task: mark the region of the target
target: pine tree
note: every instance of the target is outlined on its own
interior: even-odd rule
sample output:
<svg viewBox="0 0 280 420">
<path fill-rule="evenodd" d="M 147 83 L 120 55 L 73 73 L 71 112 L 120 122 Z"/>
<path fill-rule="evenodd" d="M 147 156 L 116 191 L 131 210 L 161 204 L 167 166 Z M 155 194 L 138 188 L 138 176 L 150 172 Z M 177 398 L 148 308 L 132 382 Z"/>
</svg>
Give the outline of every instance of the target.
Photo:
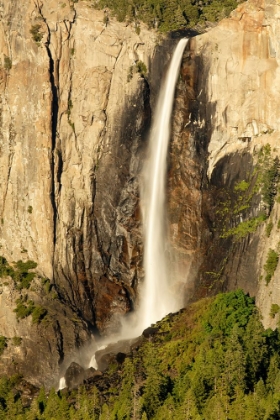
<svg viewBox="0 0 280 420">
<path fill-rule="evenodd" d="M 207 404 L 203 411 L 203 415 L 205 419 L 210 420 L 224 420 L 228 419 L 229 405 L 229 399 L 227 395 L 225 394 L 215 394 L 212 398 L 208 400 Z"/>
<path fill-rule="evenodd" d="M 46 420 L 56 420 L 57 416 L 58 412 L 59 414 L 60 404 L 60 400 L 56 392 L 55 391 L 53 387 L 50 391 L 47 401 L 47 403 L 43 414 L 43 418 Z"/>
<path fill-rule="evenodd" d="M 269 368 L 268 369 L 267 380 L 266 382 L 268 390 L 271 390 L 273 393 L 275 390 L 276 380 L 280 373 L 280 368 L 279 370 L 280 362 L 280 357 L 278 354 L 274 354 L 270 360 Z"/>
<path fill-rule="evenodd" d="M 59 410 L 58 415 L 61 419 L 65 420 L 69 420 L 70 418 L 69 409 L 69 405 L 67 400 L 65 396 L 66 395 L 62 395 L 62 396 L 59 401 Z"/>
<path fill-rule="evenodd" d="M 43 413 L 47 404 L 47 398 L 46 394 L 45 389 L 43 386 L 40 390 L 37 400 L 37 402 L 40 413 L 41 414 Z"/>
<path fill-rule="evenodd" d="M 226 391 L 229 396 L 233 395 L 236 387 L 244 391 L 246 388 L 246 380 L 245 382 L 246 374 L 246 368 L 245 357 L 244 352 L 239 340 L 238 327 L 234 327 L 232 333 L 227 342 L 227 350 L 225 354 L 225 367 L 223 375 L 225 379 Z"/>
<path fill-rule="evenodd" d="M 107 404 L 103 404 L 101 411 L 101 413 L 99 419 L 100 420 L 109 420 L 111 419 L 110 412 L 109 408 Z"/>
<path fill-rule="evenodd" d="M 142 413 L 141 420 L 148 420 L 148 418 L 146 413 L 145 411 Z"/>
<path fill-rule="evenodd" d="M 29 409 L 26 414 L 26 420 L 37 420 L 41 418 L 40 411 L 38 404 L 38 402 L 36 398 L 34 398 Z"/>
<path fill-rule="evenodd" d="M 186 0 L 182 6 L 184 17 L 185 15 L 186 20 L 191 27 L 198 23 L 199 19 L 199 13 L 198 8 L 197 6 L 192 4 L 190 0 Z"/>
<path fill-rule="evenodd" d="M 21 399 L 18 394 L 15 397 L 13 391 L 10 391 L 7 396 L 6 401 L 7 406 L 6 413 L 6 420 L 10 420 L 19 419 L 17 420 L 23 419 L 23 416 L 24 412 L 22 404 Z"/>
<path fill-rule="evenodd" d="M 130 419 L 133 411 L 133 395 L 134 377 L 135 371 L 134 366 L 132 362 L 129 358 L 125 358 L 124 365 L 122 377 L 122 385 L 119 397 L 114 407 L 113 414 L 114 412 L 117 420 L 123 420 Z"/>
<path fill-rule="evenodd" d="M 182 28 L 186 27 L 187 23 L 187 22 L 183 14 L 183 12 L 179 4 L 178 6 L 174 13 L 174 25 L 176 25 L 176 29 Z"/>
<path fill-rule="evenodd" d="M 193 389 L 189 389 L 186 394 L 183 402 L 180 406 L 176 413 L 178 413 L 178 420 L 192 420 L 196 419 L 199 415 L 198 409 L 196 405 L 196 400 L 192 390 Z"/>
<path fill-rule="evenodd" d="M 146 380 L 144 386 L 143 401 L 143 405 L 146 412 L 149 418 L 153 416 L 161 404 L 163 395 L 166 390 L 167 383 L 166 378 L 161 374 L 159 366 L 159 362 L 154 345 L 152 343 L 148 343 L 146 349 L 144 363 L 146 375 Z"/>
<path fill-rule="evenodd" d="M 175 402 L 172 396 L 169 393 L 164 403 L 158 410 L 155 416 L 154 417 L 155 420 L 172 420 L 174 419 L 175 407 Z M 177 415 L 175 419 L 179 420 Z"/>
</svg>

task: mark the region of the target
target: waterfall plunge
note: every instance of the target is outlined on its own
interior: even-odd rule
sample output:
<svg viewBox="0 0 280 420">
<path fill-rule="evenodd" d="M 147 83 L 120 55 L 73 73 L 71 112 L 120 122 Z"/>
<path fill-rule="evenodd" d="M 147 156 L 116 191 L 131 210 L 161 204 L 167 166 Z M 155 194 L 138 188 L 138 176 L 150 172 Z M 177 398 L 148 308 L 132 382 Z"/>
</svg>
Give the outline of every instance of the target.
<svg viewBox="0 0 280 420">
<path fill-rule="evenodd" d="M 170 132 L 170 123 L 174 99 L 174 95 L 182 58 L 188 39 L 181 39 L 178 44 L 173 55 L 163 88 L 162 88 L 157 102 L 156 111 L 149 142 L 149 155 L 143 171 L 143 182 L 141 196 L 144 231 L 144 258 L 145 280 L 140 293 L 140 304 L 133 316 L 123 320 L 121 332 L 114 337 L 107 337 L 95 345 L 95 349 L 88 367 L 97 367 L 95 356 L 96 351 L 105 348 L 110 342 L 139 336 L 143 330 L 169 313 L 180 309 L 182 303 L 179 297 L 175 295 L 171 279 L 173 275 L 169 275 L 169 265 L 167 261 L 167 242 L 165 208 L 166 200 L 166 164 Z M 59 390 L 65 386 L 65 381 L 64 377 L 60 379 Z"/>
<path fill-rule="evenodd" d="M 141 198 L 144 223 L 144 259 L 145 279 L 141 294 L 141 299 L 139 311 L 137 315 L 138 321 L 142 328 L 149 326 L 153 322 L 157 321 L 170 312 L 174 311 L 179 309 L 182 302 L 179 302 L 172 290 L 172 284 L 166 257 L 167 251 L 166 247 L 167 243 L 165 207 L 166 209 L 166 187 L 167 157 L 168 147 L 170 136 L 170 129 L 175 89 L 181 64 L 182 56 L 188 40 L 186 38 L 179 41 L 172 58 L 164 86 L 161 91 L 158 99 L 155 116 L 151 132 L 149 143 L 150 148 L 147 163 L 144 167 L 144 172 L 143 176 L 144 182 Z"/>
</svg>

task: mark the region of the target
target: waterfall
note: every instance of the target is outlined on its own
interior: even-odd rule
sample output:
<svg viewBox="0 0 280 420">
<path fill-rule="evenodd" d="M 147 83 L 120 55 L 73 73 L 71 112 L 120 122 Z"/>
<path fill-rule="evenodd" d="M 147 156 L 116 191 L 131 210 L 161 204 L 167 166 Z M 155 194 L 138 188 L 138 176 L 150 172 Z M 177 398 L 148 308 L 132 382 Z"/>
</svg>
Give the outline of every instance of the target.
<svg viewBox="0 0 280 420">
<path fill-rule="evenodd" d="M 180 309 L 182 302 L 179 297 L 175 295 L 172 279 L 173 275 L 169 273 L 169 265 L 167 259 L 167 231 L 165 210 L 166 204 L 166 183 L 167 155 L 170 136 L 170 122 L 172 114 L 174 95 L 182 58 L 188 39 L 181 39 L 178 44 L 172 58 L 164 85 L 161 90 L 157 103 L 154 121 L 152 127 L 149 142 L 149 151 L 148 158 L 143 170 L 143 181 L 141 191 L 141 205 L 143 217 L 144 237 L 144 259 L 145 279 L 140 292 L 140 302 L 139 307 L 133 315 L 122 320 L 122 330 L 114 336 L 101 339 L 95 348 L 87 367 L 98 368 L 95 356 L 96 351 L 106 348 L 108 343 L 141 335 L 143 330 L 169 313 Z M 65 386 L 65 381 L 64 377 L 60 379 L 59 390 Z"/>
<path fill-rule="evenodd" d="M 66 382 L 64 377 L 62 377 L 59 379 L 59 383 L 58 390 L 62 390 L 62 389 L 66 388 Z"/>
<path fill-rule="evenodd" d="M 170 129 L 175 89 L 179 73 L 183 52 L 189 39 L 184 38 L 179 41 L 172 58 L 164 86 L 161 90 L 157 103 L 155 116 L 149 140 L 149 155 L 143 173 L 143 185 L 141 197 L 144 232 L 144 260 L 145 278 L 140 297 L 141 298 L 139 312 L 137 316 L 139 324 L 144 328 L 171 312 L 179 309 L 181 304 L 173 293 L 172 286 L 172 273 L 169 273 L 169 265 L 167 261 L 167 234 L 165 209 L 166 207 L 166 189 L 167 155 L 170 136 Z"/>
</svg>

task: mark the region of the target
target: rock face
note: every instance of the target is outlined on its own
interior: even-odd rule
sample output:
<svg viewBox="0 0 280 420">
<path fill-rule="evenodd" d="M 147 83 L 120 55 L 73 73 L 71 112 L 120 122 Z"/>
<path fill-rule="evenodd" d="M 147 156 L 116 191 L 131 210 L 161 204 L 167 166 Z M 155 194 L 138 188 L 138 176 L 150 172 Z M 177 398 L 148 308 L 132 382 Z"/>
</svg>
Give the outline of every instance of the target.
<svg viewBox="0 0 280 420">
<path fill-rule="evenodd" d="M 34 322 L 32 315 L 19 320 L 13 310 L 18 306 L 16 302 L 21 296 L 26 296 L 26 292 L 20 291 L 15 288 L 12 280 L 6 281 L 0 285 L 0 310 L 1 336 L 6 337 L 6 347 L 0 358 L 0 365 L 2 374 L 12 375 L 16 373 L 21 374 L 29 381 L 40 387 L 43 383 L 48 387 L 57 386 L 60 373 L 60 365 L 66 356 L 70 360 L 75 356 L 77 349 L 82 346 L 91 339 L 86 323 L 68 306 L 62 303 L 53 292 L 47 294 L 41 285 L 41 281 L 37 279 L 33 281 L 32 290 L 28 290 L 28 299 L 33 301 L 36 304 L 48 309 L 48 313 L 41 322 Z"/>
<path fill-rule="evenodd" d="M 277 37 L 279 22 L 280 6 L 274 1 L 255 1 L 251 0 L 241 5 L 232 13 L 230 18 L 223 20 L 218 26 L 207 33 L 192 39 L 190 51 L 198 77 L 195 92 L 195 100 L 197 112 L 191 115 L 191 131 L 195 132 L 197 148 L 207 153 L 207 161 L 202 182 L 202 216 L 208 228 L 203 230 L 200 249 L 202 256 L 200 270 L 195 292 L 195 296 L 241 287 L 256 297 L 266 327 L 276 325 L 277 316 L 274 320 L 269 315 L 272 303 L 279 304 L 278 287 L 279 267 L 267 286 L 264 280 L 265 274 L 265 266 L 270 248 L 278 252 L 278 236 L 279 204 L 276 197 L 273 207 L 264 203 L 260 185 L 256 185 L 256 165 L 260 166 L 259 152 L 264 145 L 270 145 L 270 162 L 279 156 L 279 139 L 280 122 L 278 114 L 279 104 L 279 66 L 280 52 Z M 264 223 L 260 223 L 254 234 L 248 232 L 242 237 L 226 235 L 226 232 L 244 222 L 255 220 L 264 212 L 269 217 Z M 242 209 L 237 203 L 245 198 L 236 192 L 242 180 L 249 183 L 247 195 L 252 197 Z M 270 163 L 260 171 L 265 178 L 270 168 Z M 277 188 L 277 179 L 273 186 L 275 195 Z M 226 225 L 222 226 L 227 217 Z"/>
<path fill-rule="evenodd" d="M 91 333 L 108 331 L 118 326 L 118 316 L 133 309 L 138 281 L 142 279 L 142 235 L 140 225 L 139 190 L 139 177 L 151 115 L 151 107 L 159 88 L 159 83 L 173 48 L 174 40 L 163 39 L 143 27 L 139 36 L 131 25 L 114 21 L 104 24 L 104 12 L 95 10 L 86 1 L 61 3 L 53 1 L 27 2 L 21 7 L 12 2 L 2 2 L 0 8 L 0 147 L 0 190 L 2 199 L 0 205 L 0 238 L 1 254 L 9 261 L 32 260 L 38 263 L 38 273 L 47 278 L 55 285 L 64 316 L 81 320 L 76 339 L 71 321 L 68 333 L 64 330 L 60 355 L 54 350 L 60 345 L 58 338 L 50 342 L 48 350 L 52 355 L 54 364 L 45 367 L 44 376 L 39 368 L 37 374 L 31 369 L 28 380 L 49 384 L 58 370 L 58 364 L 75 346 L 79 347 Z M 8 312 L 0 331 L 7 338 L 27 335 L 25 324 L 34 329 L 29 321 L 15 321 L 14 306 L 19 294 L 15 293 L 11 299 Z M 15 330 L 7 329 L 6 322 L 16 325 Z M 45 335 L 42 327 L 40 333 L 34 332 L 35 336 Z M 29 349 L 29 344 L 23 343 L 22 348 Z"/>
<path fill-rule="evenodd" d="M 70 365 L 73 353 L 96 333 L 107 334 L 118 326 L 118 317 L 133 309 L 136 300 L 138 283 L 143 279 L 142 261 L 143 249 L 139 200 L 139 177 L 146 147 L 146 140 L 156 96 L 175 42 L 143 27 L 139 35 L 131 25 L 110 20 L 104 24 L 104 12 L 95 10 L 85 1 L 63 3 L 26 0 L 22 6 L 12 1 L 0 4 L 0 179 L 0 238 L 1 254 L 11 261 L 32 259 L 38 263 L 38 273 L 49 279 L 59 298 L 53 303 L 41 290 L 28 290 L 28 297 L 49 308 L 51 323 L 32 326 L 31 317 L 17 322 L 14 311 L 15 301 L 26 292 L 16 290 L 11 278 L 2 290 L 0 334 L 10 339 L 16 336 L 23 338 L 21 346 L 13 348 L 12 359 L 8 354 L 9 345 L 0 360 L 1 369 L 9 373 L 22 372 L 33 383 L 51 385 L 59 375 L 59 366 L 67 357 Z M 171 246 L 170 254 L 179 288 L 184 290 L 186 301 L 219 291 L 241 287 L 257 297 L 266 326 L 277 323 L 269 315 L 271 304 L 279 303 L 278 267 L 268 286 L 261 280 L 269 248 L 278 249 L 277 229 L 279 214 L 279 203 L 265 211 L 270 218 L 242 238 L 224 234 L 241 223 L 259 217 L 265 206 L 254 172 L 261 146 L 271 145 L 271 160 L 279 154 L 278 138 L 280 127 L 278 115 L 280 96 L 278 90 L 280 48 L 277 37 L 280 6 L 275 2 L 249 0 L 211 31 L 192 39 L 185 52 L 176 92 L 168 178 L 168 207 Z M 251 180 L 242 200 L 248 199 L 246 204 L 234 214 L 235 202 L 238 198 L 236 185 Z M 34 342 L 38 343 L 40 354 L 32 367 L 35 349 Z M 272 224 L 269 235 L 265 234 L 268 223 Z M 225 195 L 231 204 L 226 208 Z"/>
<path fill-rule="evenodd" d="M 131 221 L 137 208 L 138 197 L 136 176 L 139 170 L 139 154 L 135 158 L 135 152 L 141 147 L 142 135 L 149 120 L 149 85 L 138 73 L 128 83 L 129 68 L 139 59 L 146 61 L 154 54 L 156 37 L 146 32 L 140 37 L 123 24 L 103 26 L 103 12 L 94 11 L 87 3 L 58 6 L 56 2 L 40 3 L 27 2 L 24 9 L 10 10 L 8 4 L 2 11 L 2 57 L 1 82 L 2 94 L 1 131 L 2 139 L 1 168 L 2 207 L 1 243 L 3 252 L 8 259 L 19 260 L 24 249 L 30 259 L 38 262 L 41 272 L 51 279 L 59 279 L 58 283 L 64 298 L 81 311 L 86 320 L 94 325 L 97 311 L 100 330 L 107 323 L 100 307 L 113 306 L 121 313 L 127 312 L 131 306 L 128 290 L 138 277 L 141 242 L 137 222 Z M 30 16 L 22 25 L 18 24 L 21 15 Z"/>
</svg>

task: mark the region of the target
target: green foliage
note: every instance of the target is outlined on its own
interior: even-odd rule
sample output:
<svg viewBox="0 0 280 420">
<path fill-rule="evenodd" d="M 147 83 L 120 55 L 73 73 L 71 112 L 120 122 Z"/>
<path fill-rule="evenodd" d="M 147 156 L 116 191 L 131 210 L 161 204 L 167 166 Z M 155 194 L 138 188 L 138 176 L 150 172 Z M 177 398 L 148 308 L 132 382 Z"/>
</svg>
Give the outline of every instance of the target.
<svg viewBox="0 0 280 420">
<path fill-rule="evenodd" d="M 270 214 L 275 200 L 275 197 L 277 193 L 277 184 L 279 180 L 279 162 L 278 158 L 273 159 L 275 160 L 270 161 L 267 170 L 263 172 L 261 181 L 262 183 L 262 194 L 264 203 L 267 205 Z"/>
<path fill-rule="evenodd" d="M 3 336 L 0 336 L 0 356 L 2 355 L 4 351 L 7 346 L 7 338 Z"/>
<path fill-rule="evenodd" d="M 36 275 L 34 272 L 29 272 L 29 270 L 37 268 L 37 264 L 33 261 L 29 260 L 24 263 L 21 259 L 15 263 L 13 267 L 9 265 L 7 261 L 4 257 L 0 256 L 0 277 L 5 277 L 9 276 L 16 282 L 16 286 L 18 290 L 22 290 L 24 288 L 28 289 L 32 281 Z"/>
<path fill-rule="evenodd" d="M 31 315 L 32 315 L 32 321 L 35 325 L 41 322 L 43 318 L 47 315 L 47 310 L 41 306 L 39 305 L 35 305 L 33 301 L 31 300 L 27 300 L 27 295 L 24 296 L 26 297 L 22 297 L 16 300 L 17 305 L 14 311 L 16 314 L 17 319 L 23 319 Z"/>
<path fill-rule="evenodd" d="M 267 238 L 268 236 L 269 238 L 273 227 L 273 223 L 271 222 L 269 222 L 266 227 L 266 230 L 265 230 Z"/>
<path fill-rule="evenodd" d="M 4 68 L 9 71 L 12 67 L 12 62 L 11 58 L 5 55 L 4 58 Z"/>
<path fill-rule="evenodd" d="M 127 82 L 130 82 L 132 80 L 134 71 L 134 66 L 130 66 L 128 72 L 127 78 Z"/>
<path fill-rule="evenodd" d="M 138 73 L 142 76 L 140 77 L 145 77 L 145 76 L 147 72 L 147 68 L 145 64 L 145 63 L 140 60 L 138 60 L 134 66 L 130 66 L 128 72 L 127 78 L 127 82 L 129 82 L 132 80 L 134 72 L 135 73 Z"/>
<path fill-rule="evenodd" d="M 13 337 L 11 341 L 12 341 L 12 345 L 16 347 L 17 347 L 21 345 L 22 339 L 21 337 L 16 336 L 14 337 Z"/>
<path fill-rule="evenodd" d="M 73 121 L 72 123 L 71 116 L 71 112 L 73 107 L 73 103 L 71 99 L 69 97 L 68 104 L 67 112 L 68 118 L 68 123 L 71 127 L 74 133 L 75 133 L 75 125 Z"/>
<path fill-rule="evenodd" d="M 263 201 L 266 207 L 268 215 L 269 215 L 271 211 L 277 194 L 277 190 L 279 179 L 279 160 L 277 156 L 274 160 L 271 156 L 271 148 L 269 144 L 266 144 L 261 150 L 258 155 L 258 162 L 256 166 L 255 171 L 258 175 L 257 180 L 257 184 L 256 186 L 260 188 Z"/>
<path fill-rule="evenodd" d="M 1 278 L 9 276 L 13 273 L 13 270 L 9 265 L 6 259 L 2 256 L 0 256 L 0 276 Z"/>
<path fill-rule="evenodd" d="M 219 230 L 221 231 L 220 238 L 226 238 L 230 236 L 234 236 L 238 239 L 242 238 L 255 231 L 269 216 L 273 207 L 277 190 L 279 179 L 279 165 L 278 158 L 273 159 L 271 156 L 271 149 L 269 143 L 262 148 L 257 157 L 257 161 L 253 173 L 248 175 L 248 179 L 237 182 L 230 191 L 225 190 L 221 191 L 221 199 L 218 203 L 216 213 L 217 218 L 221 220 Z M 251 218 L 251 212 L 248 212 L 259 200 L 261 203 L 259 214 L 255 217 Z M 266 234 L 269 236 L 273 227 L 271 221 L 266 228 Z"/>
<path fill-rule="evenodd" d="M 49 294 L 51 290 L 52 286 L 49 279 L 48 278 L 44 278 L 40 277 L 45 290 L 46 294 Z"/>
<path fill-rule="evenodd" d="M 138 60 L 136 64 L 136 70 L 138 74 L 139 72 L 141 76 L 144 77 L 147 72 L 147 68 L 145 64 L 145 63 L 140 60 Z"/>
<path fill-rule="evenodd" d="M 118 370 L 113 372 L 105 372 L 100 382 L 95 382 L 96 387 L 88 384 L 72 391 L 55 392 L 53 388 L 47 395 L 43 387 L 29 407 L 22 404 L 20 394 L 15 386 L 16 379 L 0 378 L 0 419 L 31 420 L 127 420 L 131 419 L 162 420 L 183 420 L 187 419 L 206 420 L 228 419 L 237 420 L 280 419 L 280 358 L 279 353 L 280 339 L 279 330 L 264 330 L 253 299 L 238 290 L 225 294 L 220 294 L 213 298 L 199 301 L 179 313 L 166 317 L 156 325 L 159 333 L 145 340 L 127 356 L 123 364 L 118 366 Z"/>
<path fill-rule="evenodd" d="M 278 314 L 280 310 L 280 306 L 277 304 L 273 304 L 271 305 L 270 314 L 271 318 L 275 318 L 276 314 Z"/>
<path fill-rule="evenodd" d="M 265 279 L 267 284 L 269 283 L 272 277 L 273 276 L 278 264 L 279 258 L 278 254 L 273 249 L 269 249 L 266 262 L 264 266 L 264 269 L 266 273 Z"/>
<path fill-rule="evenodd" d="M 29 205 L 27 210 L 29 214 L 32 214 L 33 210 L 33 207 L 30 205 Z"/>
<path fill-rule="evenodd" d="M 147 343 L 144 356 L 143 361 L 145 368 L 146 376 L 146 380 L 144 388 L 143 399 L 143 407 L 148 417 L 151 418 L 155 413 L 162 403 L 166 397 L 168 393 L 168 387 L 169 383 L 168 379 L 162 372 L 160 368 L 160 360 L 158 356 L 156 347 L 151 343 Z"/>
<path fill-rule="evenodd" d="M 30 32 L 34 41 L 39 44 L 43 37 L 43 34 L 40 32 L 41 26 L 40 24 L 36 24 L 31 26 Z"/>
<path fill-rule="evenodd" d="M 234 189 L 236 191 L 240 191 L 244 192 L 248 190 L 250 186 L 250 183 L 244 180 L 240 181 L 239 183 L 235 184 Z"/>
<path fill-rule="evenodd" d="M 31 269 L 35 269 L 37 267 L 37 263 L 31 260 L 24 262 L 21 260 L 20 260 L 16 262 L 15 267 L 22 273 L 26 273 Z"/>
<path fill-rule="evenodd" d="M 262 214 L 260 216 L 250 219 L 246 221 L 242 222 L 235 227 L 229 230 L 220 236 L 223 238 L 225 238 L 229 236 L 234 235 L 238 238 L 242 238 L 246 236 L 250 233 L 254 233 L 257 229 L 266 219 L 266 215 Z"/>
<path fill-rule="evenodd" d="M 32 313 L 34 309 L 34 302 L 30 300 L 28 302 L 27 300 L 27 296 L 24 297 L 26 298 L 20 298 L 16 300 L 17 307 L 13 310 L 16 314 L 17 319 L 22 319 L 27 317 L 32 314 Z"/>
<path fill-rule="evenodd" d="M 237 291 L 224 294 L 219 294 L 212 305 L 203 322 L 206 332 L 221 333 L 226 336 L 230 335 L 234 327 L 238 327 L 238 328 L 246 326 L 254 310 L 254 299 L 246 296 L 242 290 L 237 290 Z"/>
<path fill-rule="evenodd" d="M 117 401 L 115 402 L 114 407 L 115 418 L 119 420 L 124 419 L 130 419 L 133 409 L 133 388 L 135 380 L 135 367 L 130 359 L 127 358 L 124 363 L 122 375 L 122 384 Z"/>
<path fill-rule="evenodd" d="M 207 0 L 209 1 L 201 0 L 133 0 L 129 1 L 123 0 L 99 0 L 98 2 L 94 2 L 92 6 L 107 10 L 104 16 L 104 23 L 107 24 L 108 14 L 107 8 L 110 8 L 113 15 L 120 21 L 134 22 L 136 30 L 140 31 L 139 21 L 145 22 L 151 28 L 156 28 L 163 32 L 171 31 L 194 26 L 199 23 L 204 25 L 206 20 L 215 22 L 228 15 L 237 5 L 236 0 Z"/>
<path fill-rule="evenodd" d="M 32 311 L 32 322 L 35 324 L 37 324 L 41 322 L 43 318 L 47 315 L 47 310 L 41 306 L 37 305 L 37 307 L 36 305 Z"/>
</svg>

